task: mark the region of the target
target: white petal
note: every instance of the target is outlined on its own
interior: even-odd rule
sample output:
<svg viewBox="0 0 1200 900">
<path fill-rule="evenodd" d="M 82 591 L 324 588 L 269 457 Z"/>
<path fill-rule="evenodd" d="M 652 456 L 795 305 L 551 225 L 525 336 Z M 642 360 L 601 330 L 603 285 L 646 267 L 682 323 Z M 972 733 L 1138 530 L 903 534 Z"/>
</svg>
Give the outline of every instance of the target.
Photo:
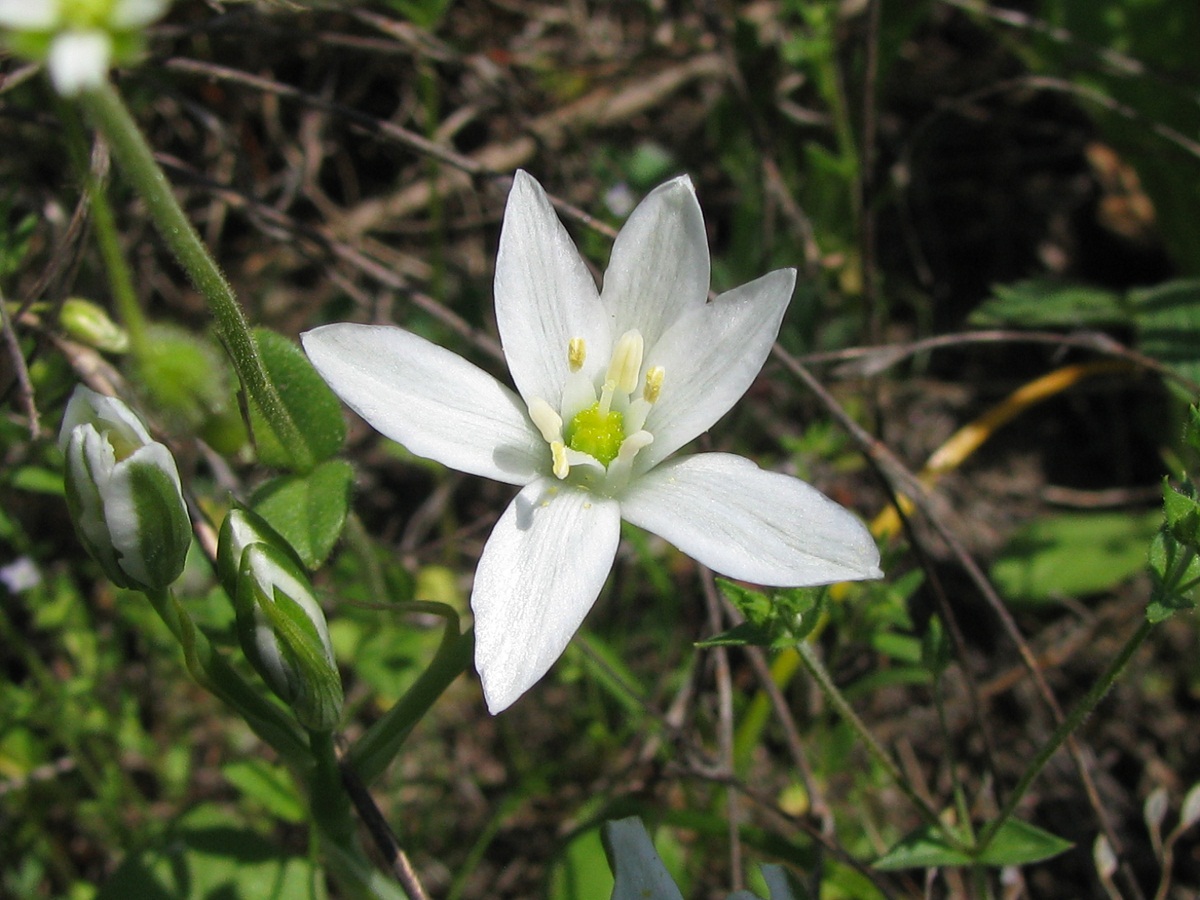
<svg viewBox="0 0 1200 900">
<path fill-rule="evenodd" d="M 676 322 L 647 356 L 646 367 L 661 366 L 665 372 L 659 400 L 651 410 L 644 427 L 654 435 L 654 442 L 637 456 L 637 471 L 646 471 L 711 426 L 744 394 L 760 371 L 776 337 L 795 285 L 795 270 L 783 268 L 722 295 Z"/>
<path fill-rule="evenodd" d="M 179 477 L 175 462 L 169 450 L 162 443 L 150 443 L 136 450 L 131 456 L 111 467 L 111 477 L 105 481 L 97 481 L 111 544 L 116 551 L 120 568 L 137 584 L 153 584 L 157 580 L 148 565 L 142 539 L 166 526 L 165 522 L 142 522 L 139 513 L 139 504 L 135 492 L 133 477 L 136 467 L 149 466 L 167 473 L 179 495 L 179 508 L 184 507 Z"/>
<path fill-rule="evenodd" d="M 50 30 L 58 24 L 61 8 L 57 0 L 0 0 L 0 25 L 17 31 L 28 30 Z"/>
<path fill-rule="evenodd" d="M 595 601 L 612 566 L 619 540 L 620 518 L 618 503 L 545 479 L 526 486 L 505 511 L 488 540 L 476 571 L 471 604 L 475 618 L 476 640 L 475 660 L 490 713 L 496 714 L 509 706 L 543 676 L 560 655 Z"/>
<path fill-rule="evenodd" d="M 513 484 L 526 484 L 550 466 L 549 451 L 526 416 L 524 403 L 492 376 L 453 353 L 397 327 L 337 324 L 318 328 L 301 335 L 303 346 L 314 366 L 339 397 L 375 428 L 417 455 L 429 458 L 455 469 Z"/>
<path fill-rule="evenodd" d="M 627 521 L 661 536 L 700 562 L 726 576 L 771 586 L 805 586 L 881 577 L 878 549 L 864 525 L 852 514 L 803 481 L 782 474 L 762 470 L 745 458 L 727 454 L 708 453 L 672 460 L 635 481 L 621 502 L 621 514 Z"/>
<path fill-rule="evenodd" d="M 647 346 L 651 348 L 674 319 L 706 301 L 710 278 L 709 255 L 703 218 L 690 178 L 681 176 L 656 188 L 636 208 L 617 236 L 603 284 L 602 299 L 613 321 L 611 334 L 615 338 L 634 328 L 640 330 Z"/>
<path fill-rule="evenodd" d="M 52 82 L 57 92 L 63 96 L 73 96 L 84 90 L 99 87 L 107 76 L 112 50 L 112 41 L 107 33 L 100 31 L 67 31 L 52 40 L 48 56 L 48 67 Z"/>
<path fill-rule="evenodd" d="M 516 387 L 528 403 L 538 396 L 557 408 L 568 371 L 568 343 L 572 337 L 584 338 L 588 352 L 583 371 L 594 376 L 606 364 L 610 341 L 607 320 L 593 279 L 537 180 L 520 169 L 516 172 L 506 208 L 497 258 L 494 290 L 497 322 L 504 350 Z"/>
<path fill-rule="evenodd" d="M 65 448 L 75 428 L 82 424 L 91 424 L 100 432 L 107 432 L 124 444 L 124 456 L 135 447 L 151 443 L 152 439 L 140 418 L 122 400 L 95 392 L 83 385 L 78 385 L 72 394 L 65 411 L 59 439 L 60 448 Z"/>
<path fill-rule="evenodd" d="M 109 17 L 109 26 L 117 30 L 129 30 L 139 28 L 152 22 L 162 16 L 168 5 L 167 0 L 117 0 Z"/>
<path fill-rule="evenodd" d="M 59 22 L 61 6 L 57 0 L 0 0 L 0 26 L 16 30 L 48 30 L 54 28 Z"/>
</svg>

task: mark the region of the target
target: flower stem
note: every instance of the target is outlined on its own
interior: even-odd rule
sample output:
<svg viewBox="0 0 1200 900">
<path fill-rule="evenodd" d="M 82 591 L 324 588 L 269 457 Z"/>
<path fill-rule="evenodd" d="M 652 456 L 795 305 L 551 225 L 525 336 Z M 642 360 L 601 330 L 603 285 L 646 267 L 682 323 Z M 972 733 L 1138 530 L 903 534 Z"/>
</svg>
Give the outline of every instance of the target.
<svg viewBox="0 0 1200 900">
<path fill-rule="evenodd" d="M 857 734 L 870 754 L 914 805 L 927 823 L 939 829 L 948 841 L 956 845 L 960 844 L 960 837 L 944 826 L 935 810 L 918 794 L 905 777 L 897 765 L 854 711 L 835 684 L 808 640 L 801 640 L 796 645 L 801 661 L 826 698 Z"/>
<path fill-rule="evenodd" d="M 985 851 L 1001 828 L 1014 813 L 1019 802 L 1045 766 L 1061 746 L 1105 696 L 1152 630 L 1153 624 L 1143 618 L 1138 628 L 1130 637 L 1109 666 L 1084 697 L 1061 723 L 1028 766 L 997 817 L 983 828 L 973 852 L 977 855 Z"/>
<path fill-rule="evenodd" d="M 347 754 L 346 762 L 355 772 L 364 785 L 369 785 L 384 772 L 416 724 L 452 682 L 467 668 L 472 656 L 474 645 L 473 628 L 459 634 L 457 620 L 453 619 L 447 623 L 441 644 L 429 667 L 423 672 L 405 695 L 359 739 Z"/>
<path fill-rule="evenodd" d="M 297 468 L 302 471 L 310 469 L 314 461 L 300 430 L 284 405 L 266 369 L 247 321 L 231 287 L 176 199 L 162 170 L 155 160 L 151 149 L 121 98 L 110 84 L 81 93 L 79 101 L 108 143 L 123 172 L 143 199 L 160 234 L 197 289 L 206 297 L 216 321 L 218 330 L 246 392 L 257 405 L 282 446 L 289 448 Z"/>
<path fill-rule="evenodd" d="M 247 683 L 212 646 L 204 633 L 198 630 L 178 601 L 168 590 L 146 594 L 152 606 L 182 647 L 186 669 L 199 684 L 237 711 L 260 738 L 271 746 L 295 768 L 302 771 L 310 757 L 309 749 L 299 731 L 286 713 L 267 700 Z"/>
<path fill-rule="evenodd" d="M 145 356 L 147 344 L 145 315 L 138 300 L 129 266 L 121 249 L 113 214 L 105 192 L 105 184 L 90 163 L 81 123 L 75 110 L 65 102 L 60 101 L 60 118 L 64 123 L 68 147 L 85 187 L 91 211 L 96 239 L 108 274 L 110 287 L 119 317 L 128 334 L 131 351 L 135 360 L 141 361 Z"/>
</svg>

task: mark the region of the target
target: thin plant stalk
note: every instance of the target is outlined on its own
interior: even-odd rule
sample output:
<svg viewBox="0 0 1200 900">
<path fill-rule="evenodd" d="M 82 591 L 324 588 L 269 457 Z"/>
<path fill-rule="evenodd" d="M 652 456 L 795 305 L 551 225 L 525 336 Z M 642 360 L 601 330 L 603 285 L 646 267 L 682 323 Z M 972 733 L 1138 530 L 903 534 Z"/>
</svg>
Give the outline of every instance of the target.
<svg viewBox="0 0 1200 900">
<path fill-rule="evenodd" d="M 120 96 L 110 84 L 80 94 L 80 103 L 107 141 L 125 176 L 145 202 L 158 231 L 195 286 L 207 298 L 219 332 L 247 394 L 257 405 L 282 446 L 289 448 L 297 470 L 307 470 L 315 463 L 300 430 L 290 415 L 266 369 L 247 321 L 230 285 L 178 202 L 150 147 Z"/>
<path fill-rule="evenodd" d="M 934 809 L 916 792 L 887 752 L 878 742 L 863 721 L 859 718 L 835 684 L 811 645 L 806 639 L 795 644 L 801 661 L 828 701 L 855 731 L 872 757 L 881 765 L 896 785 L 910 800 L 927 823 L 939 829 L 948 840 L 955 845 L 960 845 L 959 837 L 947 829 Z"/>
<path fill-rule="evenodd" d="M 1061 723 L 1028 766 L 997 817 L 984 827 L 974 849 L 976 855 L 984 852 L 1002 827 L 1014 813 L 1019 802 L 1045 766 L 1067 739 L 1096 707 L 1123 672 L 1129 662 L 1153 629 L 1153 624 L 1143 618 L 1138 628 L 1130 637 L 1109 666 L 1084 697 Z"/>
</svg>

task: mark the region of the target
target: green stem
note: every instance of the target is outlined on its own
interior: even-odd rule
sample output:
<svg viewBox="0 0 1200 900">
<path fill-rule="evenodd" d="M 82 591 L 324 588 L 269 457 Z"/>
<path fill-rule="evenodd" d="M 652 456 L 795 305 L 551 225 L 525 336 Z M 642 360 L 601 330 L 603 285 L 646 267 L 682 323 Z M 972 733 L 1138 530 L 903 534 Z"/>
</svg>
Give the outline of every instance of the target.
<svg viewBox="0 0 1200 900">
<path fill-rule="evenodd" d="M 447 623 L 443 639 L 431 664 L 418 678 L 409 691 L 356 742 L 347 756 L 347 762 L 354 770 L 364 785 L 370 785 L 384 772 L 416 724 L 446 689 L 469 665 L 474 647 L 473 628 L 459 635 L 457 621 L 453 620 Z"/>
<path fill-rule="evenodd" d="M 80 123 L 74 109 L 60 100 L 61 119 L 64 123 L 67 142 L 71 155 L 83 181 L 91 210 L 95 235 L 108 274 L 110 287 L 119 317 L 129 336 L 131 352 L 136 360 L 143 361 L 147 350 L 146 318 L 138 300 L 131 273 L 121 248 L 113 213 L 105 192 L 105 185 L 92 168 Z"/>
<path fill-rule="evenodd" d="M 296 467 L 303 471 L 311 468 L 314 462 L 300 430 L 284 405 L 266 369 L 247 321 L 231 287 L 176 199 L 162 170 L 155 160 L 151 149 L 119 95 L 111 85 L 106 84 L 80 95 L 80 102 L 108 143 L 124 174 L 144 201 L 160 234 L 196 287 L 208 300 L 220 334 L 247 394 L 257 405 L 281 444 L 289 449 Z"/>
<path fill-rule="evenodd" d="M 977 856 L 984 852 L 1001 828 L 1014 813 L 1019 802 L 1045 766 L 1061 746 L 1095 708 L 1107 693 L 1150 633 L 1153 627 L 1151 623 L 1143 619 L 1138 628 L 1130 637 L 1106 670 L 1094 684 L 1088 693 L 1062 722 L 1026 769 L 998 816 L 983 828 L 973 852 Z"/>
<path fill-rule="evenodd" d="M 309 749 L 300 732 L 288 715 L 252 688 L 212 646 L 204 633 L 197 629 L 184 609 L 169 591 L 146 594 L 151 604 L 183 649 L 185 665 L 194 680 L 238 712 L 257 735 L 272 747 L 297 770 L 303 770 L 310 758 Z"/>
<path fill-rule="evenodd" d="M 796 648 L 803 664 L 829 702 L 855 731 L 872 757 L 881 765 L 892 780 L 914 805 L 927 823 L 939 829 L 948 841 L 955 845 L 960 845 L 959 837 L 951 831 L 941 822 L 937 813 L 913 788 L 890 756 L 854 711 L 836 686 L 810 643 L 805 640 L 797 643 Z"/>
<path fill-rule="evenodd" d="M 314 764 L 309 790 L 313 820 L 323 837 L 347 849 L 354 849 L 355 827 L 349 798 L 342 784 L 338 763 L 331 732 L 309 731 L 310 747 Z"/>
</svg>

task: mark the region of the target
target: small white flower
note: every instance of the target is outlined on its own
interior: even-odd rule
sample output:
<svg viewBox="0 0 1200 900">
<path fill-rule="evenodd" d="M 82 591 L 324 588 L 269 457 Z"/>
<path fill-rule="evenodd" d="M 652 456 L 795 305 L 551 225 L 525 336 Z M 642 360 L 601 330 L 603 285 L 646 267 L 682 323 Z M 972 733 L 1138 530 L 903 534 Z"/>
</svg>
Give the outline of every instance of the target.
<svg viewBox="0 0 1200 900">
<path fill-rule="evenodd" d="M 657 534 L 719 573 L 768 586 L 802 586 L 880 577 L 878 551 L 862 522 L 807 484 L 727 453 L 706 453 L 667 461 L 668 456 L 714 424 L 750 386 L 768 355 L 794 288 L 795 270 L 778 270 L 708 302 L 709 257 L 702 215 L 689 178 L 679 177 L 655 189 L 634 211 L 616 239 L 600 293 L 538 182 L 519 170 L 508 201 L 496 264 L 495 301 L 501 340 L 519 396 L 467 360 L 400 328 L 346 324 L 323 326 L 301 336 L 310 359 L 337 394 L 374 427 L 415 453 L 457 469 L 522 487 L 496 525 L 479 561 L 471 601 L 476 623 L 476 662 L 490 712 L 501 712 L 533 685 L 557 659 L 595 601 L 615 560 L 621 518 Z"/>
<path fill-rule="evenodd" d="M 123 62 L 135 57 L 140 47 L 140 31 L 164 13 L 170 0 L 0 0 L 0 27 L 12 48 L 21 55 L 45 61 L 54 87 L 62 96 L 72 96 L 102 84 L 113 62 Z"/>
</svg>

